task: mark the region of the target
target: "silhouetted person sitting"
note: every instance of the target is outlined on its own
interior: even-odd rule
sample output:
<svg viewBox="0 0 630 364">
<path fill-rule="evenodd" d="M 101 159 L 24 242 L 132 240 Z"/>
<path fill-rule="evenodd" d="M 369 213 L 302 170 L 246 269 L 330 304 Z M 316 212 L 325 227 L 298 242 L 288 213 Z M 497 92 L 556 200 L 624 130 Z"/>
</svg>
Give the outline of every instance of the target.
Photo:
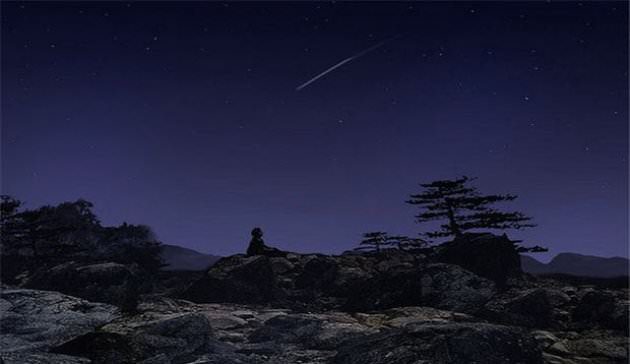
<svg viewBox="0 0 630 364">
<path fill-rule="evenodd" d="M 247 256 L 262 255 L 274 257 L 285 257 L 287 253 L 275 248 L 267 246 L 262 239 L 263 235 L 263 231 L 258 226 L 251 231 L 252 238 L 248 247 L 247 252 Z"/>
</svg>

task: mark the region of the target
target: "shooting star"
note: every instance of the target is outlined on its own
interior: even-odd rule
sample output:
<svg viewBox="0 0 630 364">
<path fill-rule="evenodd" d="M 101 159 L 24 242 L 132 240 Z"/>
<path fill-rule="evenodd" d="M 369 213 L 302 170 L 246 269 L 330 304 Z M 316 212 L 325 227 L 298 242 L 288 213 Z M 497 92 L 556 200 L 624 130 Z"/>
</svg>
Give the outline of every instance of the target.
<svg viewBox="0 0 630 364">
<path fill-rule="evenodd" d="M 399 35 L 388 39 L 387 39 L 376 44 L 352 56 L 345 59 L 330 67 L 304 83 L 300 85 L 296 88 L 296 91 L 299 91 L 303 89 L 314 82 L 323 77 L 327 74 L 342 66 L 371 52 L 379 48 L 388 42 L 398 37 Z"/>
</svg>

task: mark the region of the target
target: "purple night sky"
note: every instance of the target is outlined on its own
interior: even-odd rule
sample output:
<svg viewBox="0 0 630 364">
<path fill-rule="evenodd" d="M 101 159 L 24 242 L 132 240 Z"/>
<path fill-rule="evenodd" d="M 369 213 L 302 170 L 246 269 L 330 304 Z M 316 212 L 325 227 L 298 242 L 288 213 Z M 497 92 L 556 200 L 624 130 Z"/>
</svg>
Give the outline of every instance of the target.
<svg viewBox="0 0 630 364">
<path fill-rule="evenodd" d="M 627 2 L 429 3 L 190 3 L 2 2 L 2 193 L 24 200 L 29 208 L 83 198 L 93 202 L 103 224 L 140 223 L 150 225 L 162 241 L 218 255 L 245 251 L 252 226 L 262 226 L 267 243 L 282 249 L 331 253 L 353 248 L 366 230 L 415 235 L 422 227 L 414 222 L 415 208 L 404 203 L 410 193 L 418 192 L 418 183 L 464 175 L 476 176 L 481 192 L 518 194 L 520 199 L 503 207 L 518 209 L 534 217 L 538 228 L 508 234 L 551 249 L 543 259 L 564 251 L 605 256 L 628 256 L 628 6 Z M 298 92 L 296 87 L 344 59 L 397 35 L 380 47 L 336 69 Z"/>
</svg>

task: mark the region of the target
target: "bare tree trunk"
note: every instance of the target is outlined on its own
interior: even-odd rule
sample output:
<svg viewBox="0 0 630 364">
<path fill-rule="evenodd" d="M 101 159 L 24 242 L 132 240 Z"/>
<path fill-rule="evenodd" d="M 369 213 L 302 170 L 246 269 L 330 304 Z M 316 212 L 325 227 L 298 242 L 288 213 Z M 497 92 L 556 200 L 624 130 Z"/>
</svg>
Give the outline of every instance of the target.
<svg viewBox="0 0 630 364">
<path fill-rule="evenodd" d="M 449 228 L 450 226 L 451 232 L 456 236 L 454 237 L 459 237 L 463 235 L 460 228 L 456 221 L 455 216 L 454 210 L 450 202 L 450 201 L 447 200 L 447 211 L 449 223 Z"/>
</svg>

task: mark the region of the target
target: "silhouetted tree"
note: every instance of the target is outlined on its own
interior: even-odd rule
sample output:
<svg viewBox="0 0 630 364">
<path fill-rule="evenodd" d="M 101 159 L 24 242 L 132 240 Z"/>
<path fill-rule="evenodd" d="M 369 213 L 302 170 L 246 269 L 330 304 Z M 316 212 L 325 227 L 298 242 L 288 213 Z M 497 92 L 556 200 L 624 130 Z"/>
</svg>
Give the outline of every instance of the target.
<svg viewBox="0 0 630 364">
<path fill-rule="evenodd" d="M 371 232 L 363 234 L 363 239 L 360 244 L 361 246 L 356 249 L 359 250 L 364 250 L 366 249 L 371 250 L 375 250 L 378 254 L 381 250 L 381 247 L 388 244 L 388 236 L 386 232 L 377 231 L 375 232 Z"/>
<path fill-rule="evenodd" d="M 47 260 L 53 261 L 59 258 L 66 258 L 61 256 L 75 253 L 81 249 L 81 245 L 85 245 L 100 227 L 98 220 L 91 210 L 92 204 L 84 200 L 63 203 L 56 206 L 46 206 L 33 210 L 17 211 L 21 204 L 19 201 L 7 196 L 2 196 L 2 240 L 3 254 L 8 255 L 18 254 L 32 256 L 36 259 L 45 256 Z"/>
<path fill-rule="evenodd" d="M 518 253 L 533 253 L 548 252 L 549 249 L 538 245 L 536 245 L 532 247 L 528 247 L 518 246 L 516 247 Z"/>
<path fill-rule="evenodd" d="M 0 222 L 3 222 L 11 218 L 17 214 L 19 208 L 22 204 L 22 202 L 10 196 L 6 195 L 0 195 Z"/>
<path fill-rule="evenodd" d="M 425 240 L 420 238 L 413 238 L 400 235 L 395 236 L 387 236 L 386 241 L 387 239 L 387 245 L 395 246 L 400 250 L 409 250 L 426 247 L 429 243 Z"/>
<path fill-rule="evenodd" d="M 100 248 L 105 259 L 124 264 L 136 264 L 145 270 L 152 272 L 159 270 L 164 265 L 161 259 L 161 245 L 150 227 L 143 225 L 135 225 L 124 223 L 120 226 L 116 227 L 108 227 L 103 229 L 103 235 L 100 241 Z"/>
<path fill-rule="evenodd" d="M 417 205 L 421 208 L 421 213 L 416 216 L 418 222 L 420 223 L 436 220 L 446 220 L 444 224 L 440 225 L 440 230 L 426 233 L 431 238 L 451 236 L 460 237 L 464 232 L 475 229 L 518 229 L 536 226 L 528 222 L 532 219 L 519 212 L 502 212 L 490 207 L 493 203 L 515 200 L 517 196 L 508 194 L 502 195 L 481 195 L 476 188 L 468 185 L 473 179 L 465 176 L 454 180 L 440 180 L 425 184 L 419 184 L 425 190 L 418 194 L 410 195 L 411 199 L 405 202 L 410 204 Z"/>
<path fill-rule="evenodd" d="M 18 235 L 18 221 L 17 216 L 19 208 L 22 204 L 22 202 L 7 195 L 0 195 L 0 241 L 4 250 L 16 243 L 14 242 Z"/>
<path fill-rule="evenodd" d="M 124 224 L 118 227 L 102 227 L 97 217 L 92 211 L 93 203 L 80 199 L 74 202 L 65 202 L 55 206 L 44 206 L 36 209 L 20 211 L 21 202 L 8 196 L 2 196 L 0 210 L 2 256 L 9 256 L 20 265 L 54 265 L 61 261 L 78 260 L 86 262 L 99 261 L 112 261 L 124 264 L 136 264 L 147 271 L 157 271 L 162 265 L 160 244 L 148 226 Z"/>
</svg>

